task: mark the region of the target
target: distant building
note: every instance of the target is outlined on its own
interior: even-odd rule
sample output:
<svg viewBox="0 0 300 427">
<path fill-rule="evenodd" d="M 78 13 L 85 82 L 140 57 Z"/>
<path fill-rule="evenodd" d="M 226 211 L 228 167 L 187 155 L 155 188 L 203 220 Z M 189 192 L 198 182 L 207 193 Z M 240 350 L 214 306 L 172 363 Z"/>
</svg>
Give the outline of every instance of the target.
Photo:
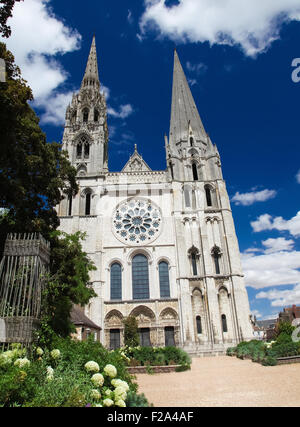
<svg viewBox="0 0 300 427">
<path fill-rule="evenodd" d="M 275 335 L 275 330 L 277 322 L 277 319 L 260 320 L 260 321 L 256 320 L 256 319 L 255 315 L 252 321 L 253 327 L 253 331 L 254 339 L 268 340 L 272 339 Z"/>
<path fill-rule="evenodd" d="M 81 308 L 77 306 L 74 306 L 71 312 L 71 322 L 75 325 L 76 329 L 76 333 L 73 334 L 73 338 L 83 341 L 87 339 L 89 335 L 94 335 L 95 341 L 100 341 L 100 335 L 101 327 L 97 325 L 93 322 L 86 316 Z"/>
<path fill-rule="evenodd" d="M 288 307 L 283 309 L 283 311 L 279 313 L 279 321 L 289 322 L 290 323 L 294 326 L 299 325 L 300 323 L 300 306 L 293 305 L 292 307 Z"/>
</svg>

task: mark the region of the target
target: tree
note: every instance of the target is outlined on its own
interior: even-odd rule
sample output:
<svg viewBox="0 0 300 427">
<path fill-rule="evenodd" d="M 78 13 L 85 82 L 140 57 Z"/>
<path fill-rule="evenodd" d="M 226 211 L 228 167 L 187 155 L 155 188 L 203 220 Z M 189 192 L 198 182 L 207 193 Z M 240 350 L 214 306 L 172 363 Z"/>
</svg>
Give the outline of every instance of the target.
<svg viewBox="0 0 300 427">
<path fill-rule="evenodd" d="M 1 134 L 0 157 L 0 207 L 5 210 L 0 219 L 0 232 L 2 236 L 11 231 L 16 232 L 41 232 L 46 239 L 50 239 L 50 233 L 58 227 L 59 221 L 55 207 L 67 195 L 75 195 L 78 190 L 76 179 L 76 171 L 67 158 L 67 153 L 61 150 L 61 145 L 57 143 L 47 143 L 45 135 L 40 128 L 38 117 L 28 102 L 33 99 L 32 92 L 30 88 L 22 78 L 20 69 L 15 65 L 13 55 L 6 48 L 5 44 L 0 43 L 0 57 L 4 59 L 6 64 L 6 83 L 0 83 L 0 124 Z"/>
<path fill-rule="evenodd" d="M 96 296 L 94 290 L 88 286 L 89 280 L 89 272 L 96 269 L 92 261 L 88 258 L 87 254 L 83 251 L 81 242 L 85 239 L 85 234 L 80 232 L 71 235 L 58 231 L 54 231 L 51 236 L 53 245 L 51 252 L 50 274 L 46 291 L 44 297 L 42 327 L 40 332 L 45 345 L 52 340 L 53 333 L 65 337 L 75 330 L 70 320 L 70 315 L 73 304 L 84 305 L 88 303 L 91 298 Z"/>
<path fill-rule="evenodd" d="M 57 143 L 47 143 L 46 138 L 39 125 L 39 120 L 29 103 L 33 98 L 31 89 L 22 78 L 20 69 L 16 66 L 12 53 L 7 50 L 5 44 L 0 43 L 0 57 L 6 61 L 6 83 L 0 83 L 0 125 L 1 133 L 0 156 L 0 206 L 2 213 L 0 217 L 0 237 L 3 245 L 7 232 L 20 233 L 40 233 L 51 243 L 50 268 L 48 284 L 44 299 L 45 300 L 41 333 L 50 340 L 53 333 L 63 336 L 68 335 L 72 329 L 70 314 L 73 304 L 85 305 L 96 293 L 88 286 L 89 278 L 89 272 L 94 269 L 93 263 L 89 260 L 82 248 L 81 241 L 85 238 L 81 232 L 70 235 L 57 231 L 59 220 L 55 207 L 64 197 L 77 194 L 78 186 L 76 179 L 76 170 L 69 161 L 66 152 L 61 151 L 61 145 Z"/>
<path fill-rule="evenodd" d="M 24 1 L 22 0 L 0 0 L 0 5 L 3 4 L 0 9 L 0 33 L 3 37 L 8 38 L 11 34 L 11 28 L 7 25 L 7 21 L 11 16 L 12 18 L 12 11 L 15 4 L 15 2 Z"/>
<path fill-rule="evenodd" d="M 123 320 L 124 328 L 124 344 L 130 347 L 135 347 L 139 345 L 140 341 L 138 331 L 138 324 L 136 318 L 133 316 L 129 316 Z"/>
<path fill-rule="evenodd" d="M 283 321 L 279 321 L 276 326 L 275 331 L 277 338 L 281 333 L 285 334 L 289 336 L 291 336 L 295 328 L 290 322 Z"/>
</svg>

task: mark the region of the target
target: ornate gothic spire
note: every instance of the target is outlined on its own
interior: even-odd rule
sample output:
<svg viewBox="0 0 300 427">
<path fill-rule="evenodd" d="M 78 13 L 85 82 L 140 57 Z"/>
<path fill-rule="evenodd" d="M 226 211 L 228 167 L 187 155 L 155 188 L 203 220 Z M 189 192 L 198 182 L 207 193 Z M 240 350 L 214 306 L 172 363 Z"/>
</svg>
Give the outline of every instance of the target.
<svg viewBox="0 0 300 427">
<path fill-rule="evenodd" d="M 171 118 L 170 129 L 170 136 L 169 141 L 172 145 L 178 142 L 187 141 L 190 127 L 192 130 L 196 141 L 206 141 L 206 133 L 200 117 L 188 83 L 180 62 L 176 49 L 174 55 L 174 65 L 173 80 L 172 101 Z"/>
<path fill-rule="evenodd" d="M 95 35 L 94 35 L 87 64 L 86 69 L 81 86 L 81 89 L 87 88 L 91 88 L 98 89 L 98 91 L 100 87 L 100 83 L 98 69 L 97 57 L 96 46 Z"/>
</svg>

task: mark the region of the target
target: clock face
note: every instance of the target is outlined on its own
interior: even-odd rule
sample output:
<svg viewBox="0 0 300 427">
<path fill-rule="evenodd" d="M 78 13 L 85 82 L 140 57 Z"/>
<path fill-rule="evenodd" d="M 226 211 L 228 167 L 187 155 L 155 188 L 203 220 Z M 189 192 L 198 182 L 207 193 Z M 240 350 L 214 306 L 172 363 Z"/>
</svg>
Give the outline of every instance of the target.
<svg viewBox="0 0 300 427">
<path fill-rule="evenodd" d="M 162 222 L 161 210 L 150 200 L 139 198 L 132 198 L 118 205 L 113 215 L 113 230 L 116 237 L 124 243 L 131 245 L 145 245 L 155 240 L 160 234 Z"/>
</svg>

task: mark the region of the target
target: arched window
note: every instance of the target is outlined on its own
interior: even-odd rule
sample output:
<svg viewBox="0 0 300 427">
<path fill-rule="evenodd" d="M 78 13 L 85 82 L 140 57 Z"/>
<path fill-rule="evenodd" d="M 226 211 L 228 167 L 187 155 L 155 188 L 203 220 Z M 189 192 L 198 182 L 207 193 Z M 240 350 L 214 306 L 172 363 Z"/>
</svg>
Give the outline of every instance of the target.
<svg viewBox="0 0 300 427">
<path fill-rule="evenodd" d="M 110 299 L 113 300 L 121 300 L 122 298 L 122 268 L 120 264 L 119 263 L 115 263 L 111 265 L 110 272 Z"/>
<path fill-rule="evenodd" d="M 148 264 L 148 260 L 146 256 L 142 254 L 138 254 L 133 258 L 132 263 L 132 277 L 133 295 L 133 299 L 149 299 L 149 277 Z"/>
<path fill-rule="evenodd" d="M 185 204 L 186 207 L 191 207 L 190 192 L 190 187 L 188 186 L 184 186 L 184 190 Z"/>
<path fill-rule="evenodd" d="M 77 110 L 73 111 L 71 119 L 72 124 L 75 124 L 76 123 L 77 115 Z"/>
<path fill-rule="evenodd" d="M 202 325 L 201 318 L 202 317 L 198 316 L 196 317 L 197 333 L 198 334 L 202 334 Z"/>
<path fill-rule="evenodd" d="M 99 111 L 96 109 L 94 109 L 94 122 L 98 122 L 99 118 Z"/>
<path fill-rule="evenodd" d="M 216 274 L 220 274 L 220 264 L 219 260 L 221 256 L 221 250 L 216 246 L 215 246 L 212 251 L 212 256 L 214 261 L 215 267 L 215 272 Z"/>
<path fill-rule="evenodd" d="M 168 298 L 170 297 L 170 293 L 169 274 L 169 266 L 167 262 L 163 261 L 159 263 L 159 272 L 160 292 L 160 297 L 163 298 Z"/>
<path fill-rule="evenodd" d="M 195 163 L 192 164 L 193 177 L 194 181 L 198 181 L 198 175 L 197 164 Z"/>
<path fill-rule="evenodd" d="M 86 107 L 83 111 L 83 122 L 86 123 L 88 122 L 89 115 L 89 111 Z"/>
<path fill-rule="evenodd" d="M 87 216 L 91 214 L 91 193 L 89 192 L 87 192 L 85 198 L 85 215 Z"/>
<path fill-rule="evenodd" d="M 227 321 L 225 313 L 224 315 L 223 313 L 221 317 L 222 323 L 222 328 L 223 332 L 228 332 Z"/>
<path fill-rule="evenodd" d="M 211 189 L 209 186 L 205 186 L 206 200 L 207 206 L 211 207 L 212 206 L 212 202 Z"/>
<path fill-rule="evenodd" d="M 90 150 L 90 145 L 87 141 L 84 145 L 84 157 L 85 159 L 89 158 Z"/>
<path fill-rule="evenodd" d="M 72 196 L 69 196 L 68 199 L 68 216 L 72 216 Z"/>
<path fill-rule="evenodd" d="M 195 252 L 191 254 L 192 267 L 193 275 L 196 276 L 198 275 L 197 266 L 197 259 L 196 254 Z"/>
<path fill-rule="evenodd" d="M 199 250 L 194 246 L 193 246 L 189 249 L 188 254 L 188 255 L 191 261 L 192 273 L 195 276 L 199 275 L 198 274 L 198 266 Z"/>
<path fill-rule="evenodd" d="M 194 143 L 194 141 L 193 137 L 190 137 L 190 146 L 193 147 Z"/>
<path fill-rule="evenodd" d="M 171 174 L 171 178 L 174 179 L 174 174 L 173 165 L 170 161 L 169 165 Z"/>
<path fill-rule="evenodd" d="M 82 143 L 80 142 L 77 144 L 76 155 L 77 158 L 81 158 L 82 156 Z"/>
</svg>

